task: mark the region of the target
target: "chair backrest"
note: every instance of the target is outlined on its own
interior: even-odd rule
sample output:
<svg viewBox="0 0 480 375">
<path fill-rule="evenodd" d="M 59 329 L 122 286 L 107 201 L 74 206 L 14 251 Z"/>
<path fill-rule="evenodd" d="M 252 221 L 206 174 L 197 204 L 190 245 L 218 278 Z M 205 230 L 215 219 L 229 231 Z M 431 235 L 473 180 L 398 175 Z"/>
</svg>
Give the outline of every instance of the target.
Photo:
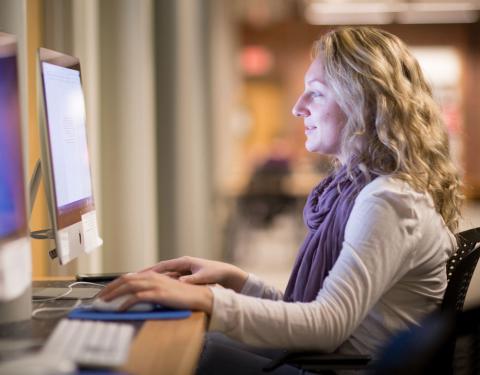
<svg viewBox="0 0 480 375">
<path fill-rule="evenodd" d="M 480 245 L 476 245 L 480 242 L 480 228 L 474 228 L 457 234 L 458 249 L 447 262 L 447 273 L 448 283 L 442 303 L 441 308 L 446 315 L 452 317 L 462 314 L 466 296 L 472 277 L 480 257 Z M 459 350 L 460 339 L 454 339 L 453 335 L 450 340 L 446 341 L 443 346 L 443 352 L 437 360 L 445 374 L 453 374 L 462 356 L 461 350 Z M 450 325 L 455 332 L 456 318 L 451 318 Z"/>
<path fill-rule="evenodd" d="M 441 308 L 444 310 L 450 310 L 458 312 L 462 312 L 469 285 L 480 256 L 480 246 L 475 247 L 476 243 L 480 243 L 480 227 L 457 233 L 458 249 L 447 262 L 447 274 L 448 282 Z"/>
</svg>

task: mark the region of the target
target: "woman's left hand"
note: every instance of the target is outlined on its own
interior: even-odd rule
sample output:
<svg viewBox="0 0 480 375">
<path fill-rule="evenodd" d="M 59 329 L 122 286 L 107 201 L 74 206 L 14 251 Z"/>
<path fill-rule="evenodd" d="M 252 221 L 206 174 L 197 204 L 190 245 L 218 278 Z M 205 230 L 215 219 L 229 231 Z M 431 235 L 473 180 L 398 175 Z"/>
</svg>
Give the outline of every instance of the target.
<svg viewBox="0 0 480 375">
<path fill-rule="evenodd" d="M 108 301 L 124 295 L 130 295 L 130 298 L 121 306 L 120 310 L 124 311 L 138 302 L 149 302 L 158 303 L 167 307 L 182 309 L 189 309 L 203 311 L 209 314 L 211 313 L 213 302 L 213 294 L 208 287 L 185 283 L 153 271 L 126 274 L 118 278 L 106 286 L 101 292 L 98 297 L 106 301 Z"/>
</svg>

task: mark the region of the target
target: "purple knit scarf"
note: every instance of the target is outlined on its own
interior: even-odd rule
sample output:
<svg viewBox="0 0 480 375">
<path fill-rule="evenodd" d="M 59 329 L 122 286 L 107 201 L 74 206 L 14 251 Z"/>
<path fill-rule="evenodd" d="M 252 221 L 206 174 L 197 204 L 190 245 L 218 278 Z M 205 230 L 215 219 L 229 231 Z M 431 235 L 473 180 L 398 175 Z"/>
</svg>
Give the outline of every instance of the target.
<svg viewBox="0 0 480 375">
<path fill-rule="evenodd" d="M 304 222 L 308 229 L 308 233 L 304 242 L 300 249 L 285 292 L 284 300 L 292 302 L 309 302 L 314 300 L 322 287 L 324 281 L 337 259 L 341 250 L 344 238 L 345 227 L 357 196 L 361 189 L 369 182 L 363 174 L 357 169 L 353 171 L 354 182 L 348 177 L 346 167 L 342 166 L 323 180 L 313 189 L 308 198 L 304 210 Z"/>
</svg>

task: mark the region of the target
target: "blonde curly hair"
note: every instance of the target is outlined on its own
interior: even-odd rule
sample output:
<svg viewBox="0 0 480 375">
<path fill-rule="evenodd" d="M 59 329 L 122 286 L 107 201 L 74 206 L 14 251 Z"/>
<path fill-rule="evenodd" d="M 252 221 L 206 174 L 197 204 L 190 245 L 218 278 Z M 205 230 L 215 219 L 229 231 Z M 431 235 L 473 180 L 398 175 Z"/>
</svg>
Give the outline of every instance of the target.
<svg viewBox="0 0 480 375">
<path fill-rule="evenodd" d="M 399 38 L 385 31 L 370 27 L 343 27 L 326 33 L 314 43 L 312 55 L 322 59 L 326 81 L 333 91 L 337 102 L 348 118 L 342 134 L 342 155 L 349 171 L 356 167 L 369 174 L 393 175 L 409 183 L 415 190 L 430 193 L 436 208 L 451 231 L 457 230 L 462 199 L 459 176 L 450 158 L 448 138 L 439 108 L 433 99 L 431 89 L 425 79 L 418 63 Z"/>
</svg>

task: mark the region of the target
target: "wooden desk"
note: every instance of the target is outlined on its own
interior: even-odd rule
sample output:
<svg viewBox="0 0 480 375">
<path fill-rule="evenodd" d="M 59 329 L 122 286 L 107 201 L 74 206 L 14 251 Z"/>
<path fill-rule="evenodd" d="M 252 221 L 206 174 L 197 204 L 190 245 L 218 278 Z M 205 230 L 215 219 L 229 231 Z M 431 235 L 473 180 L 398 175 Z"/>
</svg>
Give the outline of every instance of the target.
<svg viewBox="0 0 480 375">
<path fill-rule="evenodd" d="M 195 370 L 196 366 L 202 346 L 205 329 L 205 313 L 195 312 L 187 319 L 180 320 L 148 321 L 144 323 L 135 339 L 132 345 L 128 362 L 122 369 L 129 373 L 141 375 L 158 374 L 193 374 Z"/>
<path fill-rule="evenodd" d="M 127 363 L 121 370 L 133 375 L 167 374 L 177 375 L 194 374 L 203 343 L 203 339 L 206 323 L 206 315 L 201 312 L 194 312 L 191 317 L 186 319 L 174 320 L 163 320 L 147 321 L 142 325 L 131 346 L 129 358 Z M 35 278 L 36 281 L 74 281 L 69 278 Z"/>
</svg>

